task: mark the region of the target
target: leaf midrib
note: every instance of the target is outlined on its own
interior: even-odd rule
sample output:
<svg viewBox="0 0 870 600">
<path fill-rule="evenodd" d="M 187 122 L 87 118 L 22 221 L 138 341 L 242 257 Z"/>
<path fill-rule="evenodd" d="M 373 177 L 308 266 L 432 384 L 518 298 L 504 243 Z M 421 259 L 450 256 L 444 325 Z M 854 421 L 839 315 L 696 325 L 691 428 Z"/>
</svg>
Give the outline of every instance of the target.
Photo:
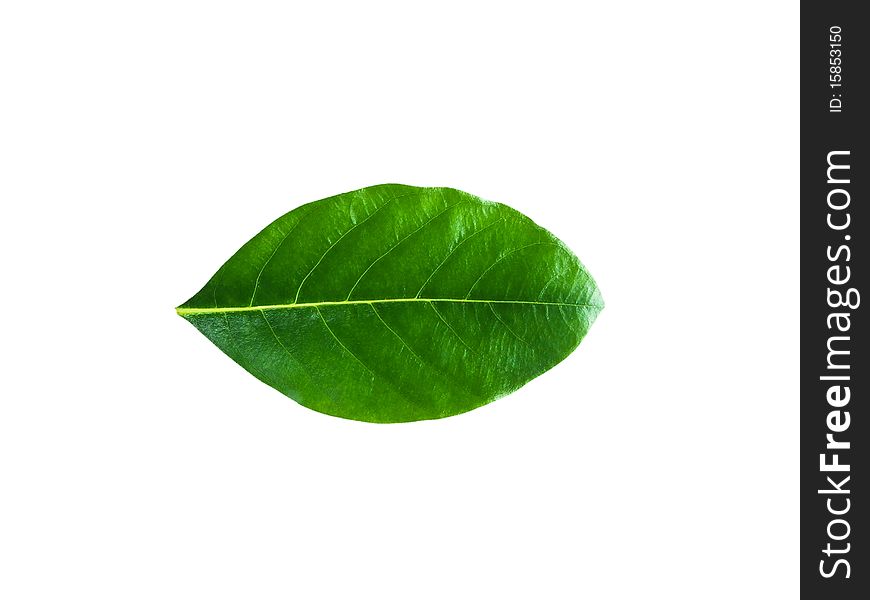
<svg viewBox="0 0 870 600">
<path fill-rule="evenodd" d="M 390 298 L 386 299 L 331 301 L 304 303 L 280 304 L 251 306 L 194 308 L 176 307 L 176 313 L 182 316 L 186 315 L 249 312 L 271 310 L 308 308 L 317 308 L 327 306 L 334 306 L 414 302 L 421 303 L 426 302 L 455 303 L 470 304 L 474 303 L 493 304 L 512 304 L 546 306 L 562 306 L 577 307 L 600 308 L 597 304 L 590 304 L 555 302 L 510 300 L 462 299 L 456 298 Z"/>
</svg>

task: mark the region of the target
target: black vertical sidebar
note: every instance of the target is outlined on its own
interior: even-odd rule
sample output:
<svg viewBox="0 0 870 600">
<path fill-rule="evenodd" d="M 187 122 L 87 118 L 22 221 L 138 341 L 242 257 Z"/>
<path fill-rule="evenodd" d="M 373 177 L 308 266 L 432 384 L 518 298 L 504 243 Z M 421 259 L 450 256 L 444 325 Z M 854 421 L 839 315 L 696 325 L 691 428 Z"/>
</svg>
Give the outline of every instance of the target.
<svg viewBox="0 0 870 600">
<path fill-rule="evenodd" d="M 870 444 L 870 364 L 868 358 L 870 293 L 866 285 L 870 268 L 867 249 L 870 233 L 868 127 L 865 113 L 870 110 L 866 81 L 870 71 L 867 50 L 870 39 L 870 21 L 857 13 L 868 8 L 860 2 L 822 2 L 801 2 L 800 51 L 800 103 L 801 310 L 800 389 L 801 485 L 800 547 L 801 593 L 804 598 L 845 599 L 870 598 L 870 471 L 867 460 L 867 448 Z"/>
</svg>

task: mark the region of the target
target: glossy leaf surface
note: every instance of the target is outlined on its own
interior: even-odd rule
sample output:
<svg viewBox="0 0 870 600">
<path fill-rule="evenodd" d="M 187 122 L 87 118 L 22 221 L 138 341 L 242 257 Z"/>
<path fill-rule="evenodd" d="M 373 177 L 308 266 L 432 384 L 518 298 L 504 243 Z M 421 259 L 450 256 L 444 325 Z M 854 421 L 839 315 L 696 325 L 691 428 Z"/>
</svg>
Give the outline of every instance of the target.
<svg viewBox="0 0 870 600">
<path fill-rule="evenodd" d="M 445 417 L 471 410 L 513 391 L 561 361 L 579 344 L 604 304 L 595 283 L 574 254 L 554 236 L 512 208 L 448 188 L 422 188 L 390 184 L 366 188 L 300 206 L 272 223 L 236 252 L 197 294 L 176 310 L 248 372 L 307 407 L 330 415 L 370 422 L 402 422 Z"/>
</svg>

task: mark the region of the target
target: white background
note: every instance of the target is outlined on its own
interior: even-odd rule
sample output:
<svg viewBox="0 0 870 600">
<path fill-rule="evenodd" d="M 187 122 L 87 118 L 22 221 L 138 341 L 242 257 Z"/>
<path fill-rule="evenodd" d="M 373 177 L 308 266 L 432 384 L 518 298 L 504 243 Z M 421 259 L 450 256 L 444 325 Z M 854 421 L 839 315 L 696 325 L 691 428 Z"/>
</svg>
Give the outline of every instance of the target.
<svg viewBox="0 0 870 600">
<path fill-rule="evenodd" d="M 798 5 L 790 2 L 440 2 L 434 3 L 6 2 L 0 11 L 0 166 L 3 371 L 0 394 L 0 598 L 478 599 L 483 598 L 795 598 L 798 586 Z M 562 364 L 507 398 L 467 414 L 440 421 L 381 427 L 333 418 L 307 410 L 246 374 L 172 310 L 194 293 L 233 251 L 274 218 L 309 200 L 384 182 L 453 187 L 512 205 L 555 233 L 577 252 L 601 285 L 607 306 L 581 347 Z"/>
</svg>

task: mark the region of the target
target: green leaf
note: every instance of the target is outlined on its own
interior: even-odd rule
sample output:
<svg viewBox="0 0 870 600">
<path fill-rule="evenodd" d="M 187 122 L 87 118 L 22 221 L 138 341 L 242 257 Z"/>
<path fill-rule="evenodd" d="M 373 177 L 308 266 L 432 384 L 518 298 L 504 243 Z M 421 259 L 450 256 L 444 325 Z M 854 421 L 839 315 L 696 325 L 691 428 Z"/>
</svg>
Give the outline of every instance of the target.
<svg viewBox="0 0 870 600">
<path fill-rule="evenodd" d="M 368 422 L 401 422 L 440 418 L 472 410 L 515 390 L 561 361 L 575 349 L 604 305 L 596 284 L 574 254 L 559 240 L 516 210 L 457 190 L 388 184 L 365 188 L 300 206 L 269 225 L 232 256 L 197 294 L 176 310 L 248 372 L 310 409 L 331 415 Z"/>
</svg>

